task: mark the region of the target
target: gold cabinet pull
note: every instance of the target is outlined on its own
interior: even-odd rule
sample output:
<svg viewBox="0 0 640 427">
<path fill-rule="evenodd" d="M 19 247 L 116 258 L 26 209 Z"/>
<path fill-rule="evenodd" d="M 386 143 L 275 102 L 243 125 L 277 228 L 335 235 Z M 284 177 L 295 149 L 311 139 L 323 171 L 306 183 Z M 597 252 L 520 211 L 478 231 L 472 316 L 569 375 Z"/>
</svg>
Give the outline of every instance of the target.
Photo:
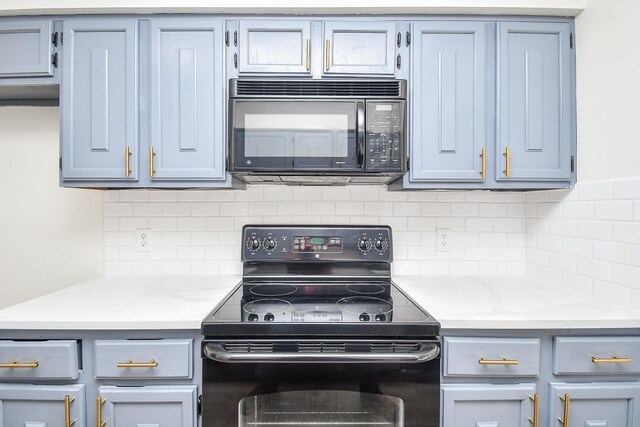
<svg viewBox="0 0 640 427">
<path fill-rule="evenodd" d="M 559 396 L 560 400 L 564 401 L 564 409 L 563 418 L 558 417 L 558 421 L 566 427 L 570 426 L 569 425 L 569 421 L 570 399 L 570 395 L 568 394 L 563 395 L 565 396 Z"/>
<path fill-rule="evenodd" d="M 102 421 L 102 406 L 105 404 L 106 400 L 102 398 L 98 397 L 96 400 L 96 427 L 103 427 L 106 425 L 106 421 Z"/>
<path fill-rule="evenodd" d="M 158 367 L 158 363 L 153 359 L 146 363 L 137 363 L 132 361 L 130 358 L 127 362 L 119 363 L 118 362 L 116 366 L 119 368 L 154 368 Z"/>
<path fill-rule="evenodd" d="M 132 154 L 130 150 L 130 147 L 127 145 L 125 149 L 125 177 L 129 177 L 132 171 L 131 172 L 130 165 L 130 157 Z"/>
<path fill-rule="evenodd" d="M 34 362 L 28 363 L 18 363 L 18 360 L 14 360 L 8 363 L 0 363 L 0 368 L 16 369 L 17 368 L 38 368 L 39 366 L 39 361 L 37 360 L 32 361 Z"/>
<path fill-rule="evenodd" d="M 481 154 L 479 155 L 481 159 L 481 169 L 480 174 L 484 179 L 486 176 L 486 149 L 484 146 L 481 151 Z"/>
<path fill-rule="evenodd" d="M 330 40 L 328 39 L 326 40 L 325 49 L 325 67 L 326 71 L 329 71 L 330 67 L 330 61 L 331 57 L 330 48 Z"/>
<path fill-rule="evenodd" d="M 66 395 L 64 399 L 65 409 L 65 427 L 70 427 L 76 423 L 76 419 L 71 420 L 70 413 L 70 404 L 76 399 L 67 395 Z"/>
<path fill-rule="evenodd" d="M 511 172 L 510 169 L 510 146 L 507 146 L 504 153 L 503 152 L 503 156 L 505 156 L 505 163 L 506 167 L 504 171 L 503 171 L 507 177 L 509 177 Z"/>
<path fill-rule="evenodd" d="M 149 160 L 150 168 L 149 172 L 151 177 L 153 177 L 156 171 L 155 172 L 154 165 L 154 156 L 156 155 L 154 151 L 153 146 L 150 146 L 149 151 Z"/>
<path fill-rule="evenodd" d="M 529 418 L 529 420 L 532 424 L 533 427 L 538 427 L 539 421 L 539 394 L 535 393 L 533 396 L 529 396 L 530 400 L 532 400 L 534 405 L 533 412 L 533 418 Z"/>
<path fill-rule="evenodd" d="M 621 357 L 614 355 L 613 354 L 611 358 L 599 358 L 595 356 L 591 355 L 591 359 L 593 363 L 628 363 L 632 362 L 632 358 L 627 358 Z"/>
<path fill-rule="evenodd" d="M 484 365 L 519 365 L 519 361 L 517 360 L 510 360 L 505 357 L 504 357 L 500 360 L 488 360 L 483 357 L 481 357 L 478 361 L 479 364 Z"/>
<path fill-rule="evenodd" d="M 309 71 L 310 71 L 311 67 L 311 41 L 310 39 L 306 39 L 306 70 Z"/>
</svg>

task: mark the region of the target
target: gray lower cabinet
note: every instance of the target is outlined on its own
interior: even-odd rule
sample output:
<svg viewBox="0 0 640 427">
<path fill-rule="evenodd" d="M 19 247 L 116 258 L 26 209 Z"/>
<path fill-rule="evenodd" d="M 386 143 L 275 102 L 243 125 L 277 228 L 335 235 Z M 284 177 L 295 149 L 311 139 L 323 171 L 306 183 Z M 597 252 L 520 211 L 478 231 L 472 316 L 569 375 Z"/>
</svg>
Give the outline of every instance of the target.
<svg viewBox="0 0 640 427">
<path fill-rule="evenodd" d="M 588 383 L 584 384 L 566 383 L 550 383 L 550 405 L 549 426 L 562 425 L 566 427 L 637 427 L 640 423 L 640 383 L 633 383 L 618 382 L 614 383 Z M 565 417 L 569 417 L 566 423 Z"/>
<path fill-rule="evenodd" d="M 29 77 L 49 77 L 54 75 L 56 59 L 55 52 L 55 46 L 59 41 L 51 39 L 54 33 L 54 24 L 52 20 L 46 19 L 20 20 L 8 19 L 0 21 L 0 78 Z"/>
<path fill-rule="evenodd" d="M 410 182 L 462 181 L 482 183 L 486 172 L 485 128 L 486 92 L 486 39 L 487 23 L 463 21 L 455 22 L 430 21 L 413 23 L 412 55 L 410 157 Z"/>
<path fill-rule="evenodd" d="M 225 158 L 226 135 L 224 130 L 225 96 L 223 72 L 224 48 L 223 21 L 219 18 L 167 18 L 151 20 L 150 27 L 151 36 L 150 77 L 151 135 L 149 149 L 149 176 L 152 181 L 193 181 L 222 180 L 226 179 Z"/>
<path fill-rule="evenodd" d="M 536 181 L 567 181 L 571 178 L 573 113 L 571 62 L 572 45 L 570 23 L 514 22 L 500 22 L 497 27 L 498 51 L 497 145 L 499 149 L 495 154 L 496 169 L 495 178 L 499 181 L 521 180 Z"/>
<path fill-rule="evenodd" d="M 503 384 L 499 385 L 485 384 L 444 384 L 442 388 L 442 399 L 443 411 L 441 427 L 525 427 L 529 423 L 528 419 L 534 417 L 534 405 L 532 399 L 536 391 L 535 384 Z"/>
<path fill-rule="evenodd" d="M 137 20 L 132 18 L 104 19 L 83 18 L 64 21 L 64 70 L 61 88 L 61 130 L 62 180 L 133 181 L 138 180 L 139 172 L 137 110 L 138 101 L 137 84 Z"/>
<path fill-rule="evenodd" d="M 134 426 L 157 427 L 197 427 L 196 415 L 197 393 L 197 386 L 184 386 L 161 386 L 127 387 L 101 386 L 98 391 L 99 396 L 96 401 L 97 413 L 105 427 L 129 427 Z"/>
<path fill-rule="evenodd" d="M 84 385 L 67 385 L 63 386 L 18 384 L 0 384 L 0 427 L 68 427 L 73 423 L 73 427 L 83 427 L 87 425 L 85 418 L 85 394 Z"/>
</svg>

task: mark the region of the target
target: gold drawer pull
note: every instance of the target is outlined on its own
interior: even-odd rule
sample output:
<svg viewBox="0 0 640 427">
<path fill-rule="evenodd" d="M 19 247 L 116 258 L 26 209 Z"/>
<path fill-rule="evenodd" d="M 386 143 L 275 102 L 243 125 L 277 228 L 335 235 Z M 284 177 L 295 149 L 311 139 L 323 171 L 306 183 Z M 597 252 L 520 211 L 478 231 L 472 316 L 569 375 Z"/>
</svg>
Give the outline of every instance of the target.
<svg viewBox="0 0 640 427">
<path fill-rule="evenodd" d="M 486 176 L 486 149 L 484 146 L 481 151 L 481 154 L 479 155 L 481 159 L 481 169 L 480 174 L 484 179 Z"/>
<path fill-rule="evenodd" d="M 127 362 L 119 363 L 118 362 L 116 366 L 119 368 L 154 368 L 158 367 L 158 363 L 153 359 L 146 363 L 139 363 L 135 362 L 131 359 L 130 358 Z"/>
<path fill-rule="evenodd" d="M 129 147 L 128 144 L 125 148 L 125 177 L 129 177 L 132 171 L 130 168 L 130 158 L 132 154 Z"/>
<path fill-rule="evenodd" d="M 38 368 L 39 364 L 39 360 L 34 360 L 33 362 L 29 363 L 18 363 L 17 359 L 12 361 L 13 362 L 5 363 L 0 363 L 0 368 L 11 368 L 9 369 L 18 368 Z"/>
<path fill-rule="evenodd" d="M 593 363 L 628 363 L 632 362 L 632 358 L 626 358 L 620 357 L 616 355 L 612 355 L 612 358 L 599 358 L 595 356 L 591 355 L 591 359 Z"/>
<path fill-rule="evenodd" d="M 479 364 L 484 365 L 519 365 L 519 361 L 517 360 L 510 360 L 505 357 L 504 357 L 500 360 L 488 360 L 483 357 L 481 357 L 478 361 Z"/>
<path fill-rule="evenodd" d="M 327 39 L 325 45 L 325 70 L 329 72 L 331 60 L 330 39 Z"/>
<path fill-rule="evenodd" d="M 306 39 L 306 70 L 309 71 L 310 71 L 311 67 L 311 43 L 310 39 Z"/>
<path fill-rule="evenodd" d="M 99 397 L 96 400 L 96 427 L 103 427 L 106 425 L 106 421 L 102 421 L 102 406 L 105 404 L 106 400 Z"/>
<path fill-rule="evenodd" d="M 70 413 L 70 405 L 74 400 L 75 402 L 75 398 L 71 397 L 67 394 L 64 399 L 65 409 L 65 427 L 70 427 L 76 423 L 76 419 L 71 420 Z"/>
<path fill-rule="evenodd" d="M 564 401 L 564 409 L 563 418 L 557 418 L 559 422 L 565 426 L 566 427 L 568 427 L 569 423 L 570 398 L 570 394 L 566 394 L 563 396 L 559 396 L 560 400 Z"/>
<path fill-rule="evenodd" d="M 538 427 L 539 423 L 539 394 L 535 393 L 533 396 L 529 396 L 530 400 L 532 400 L 534 405 L 533 412 L 533 418 L 529 418 L 529 421 L 532 423 L 533 427 Z"/>
<path fill-rule="evenodd" d="M 503 171 L 507 177 L 510 177 L 511 173 L 511 155 L 510 146 L 507 146 L 504 153 L 503 152 L 503 156 L 505 156 L 505 170 L 503 170 Z"/>
</svg>

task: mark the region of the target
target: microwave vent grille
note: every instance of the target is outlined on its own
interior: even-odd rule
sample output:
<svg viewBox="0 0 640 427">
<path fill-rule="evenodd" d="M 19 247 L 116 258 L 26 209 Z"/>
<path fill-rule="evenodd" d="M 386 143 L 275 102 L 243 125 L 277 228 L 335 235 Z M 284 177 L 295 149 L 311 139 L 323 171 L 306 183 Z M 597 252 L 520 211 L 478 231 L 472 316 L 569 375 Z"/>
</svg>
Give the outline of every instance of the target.
<svg viewBox="0 0 640 427">
<path fill-rule="evenodd" d="M 282 97 L 307 98 L 405 98 L 406 86 L 403 80 L 377 80 L 373 81 L 351 80 L 308 80 L 304 81 L 292 80 L 239 80 L 232 81 L 232 95 L 240 97 Z"/>
</svg>

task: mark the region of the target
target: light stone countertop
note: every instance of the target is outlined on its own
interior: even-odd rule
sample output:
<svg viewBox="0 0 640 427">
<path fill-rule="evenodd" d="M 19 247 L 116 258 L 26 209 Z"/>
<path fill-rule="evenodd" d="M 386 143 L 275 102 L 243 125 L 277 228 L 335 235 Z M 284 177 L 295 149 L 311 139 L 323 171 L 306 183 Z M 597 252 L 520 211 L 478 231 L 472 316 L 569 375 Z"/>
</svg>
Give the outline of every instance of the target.
<svg viewBox="0 0 640 427">
<path fill-rule="evenodd" d="M 188 277 L 177 276 L 173 277 L 103 277 L 92 280 L 0 310 L 0 330 L 121 330 L 142 329 L 165 330 L 198 330 L 203 319 L 225 296 L 241 280 L 241 276 L 200 276 Z M 392 280 L 440 322 L 443 330 L 464 329 L 539 329 L 640 328 L 640 313 L 624 309 L 590 296 L 522 277 L 436 276 L 397 276 Z"/>
</svg>

